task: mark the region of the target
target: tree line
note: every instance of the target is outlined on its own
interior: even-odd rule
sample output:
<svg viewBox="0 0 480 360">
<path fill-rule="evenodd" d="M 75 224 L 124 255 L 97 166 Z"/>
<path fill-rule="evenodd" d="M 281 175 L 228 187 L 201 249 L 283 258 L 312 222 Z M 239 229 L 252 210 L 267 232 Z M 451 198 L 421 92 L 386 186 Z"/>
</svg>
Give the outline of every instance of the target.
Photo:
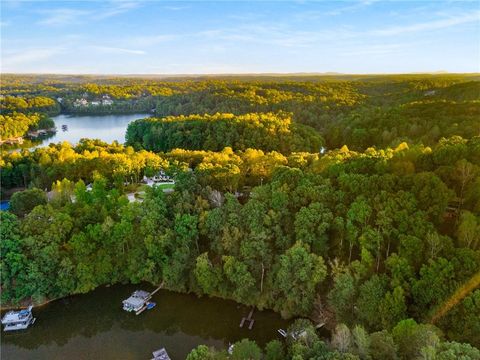
<svg viewBox="0 0 480 360">
<path fill-rule="evenodd" d="M 334 330 L 330 341 L 319 338 L 313 326 L 308 320 L 300 319 L 290 326 L 287 333 L 295 335 L 294 337 L 289 336 L 285 342 L 273 340 L 266 344 L 263 349 L 252 340 L 244 339 L 233 344 L 230 355 L 226 350 L 220 350 L 201 345 L 191 351 L 187 356 L 187 360 L 219 360 L 228 359 L 239 360 L 250 359 L 255 360 L 318 359 L 341 360 L 372 360 L 425 359 L 452 360 L 460 359 L 471 360 L 480 358 L 480 351 L 470 345 L 456 342 L 449 342 L 442 339 L 441 331 L 436 326 L 420 324 L 411 319 L 402 320 L 390 331 L 385 330 L 369 333 L 360 325 L 350 328 L 343 324 L 338 324 Z"/>
</svg>

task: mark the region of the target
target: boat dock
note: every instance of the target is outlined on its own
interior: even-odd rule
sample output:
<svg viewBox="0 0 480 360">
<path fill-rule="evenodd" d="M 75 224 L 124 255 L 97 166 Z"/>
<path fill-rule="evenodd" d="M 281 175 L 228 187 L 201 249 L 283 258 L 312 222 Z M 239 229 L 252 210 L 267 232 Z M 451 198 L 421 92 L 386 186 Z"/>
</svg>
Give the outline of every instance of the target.
<svg viewBox="0 0 480 360">
<path fill-rule="evenodd" d="M 152 353 L 153 357 L 152 360 L 171 360 L 165 348 L 162 348 L 153 352 Z"/>
<path fill-rule="evenodd" d="M 124 310 L 128 312 L 135 312 L 136 316 L 140 314 L 147 309 L 152 309 L 156 304 L 149 302 L 153 295 L 160 290 L 163 286 L 163 281 L 160 286 L 151 293 L 143 290 L 137 290 L 133 292 L 131 296 L 122 302 Z"/>
<path fill-rule="evenodd" d="M 253 327 L 255 321 L 252 317 L 254 312 L 254 308 L 252 308 L 247 317 L 243 317 L 241 320 L 239 327 L 241 328 L 244 326 L 246 322 L 250 324 L 248 324 L 248 328 L 250 331 Z"/>
<path fill-rule="evenodd" d="M 32 314 L 32 310 L 33 306 L 29 306 L 28 309 L 25 309 L 17 311 L 10 311 L 5 314 L 1 321 L 2 324 L 5 325 L 4 331 L 10 331 L 27 329 L 31 325 L 36 321 Z"/>
</svg>

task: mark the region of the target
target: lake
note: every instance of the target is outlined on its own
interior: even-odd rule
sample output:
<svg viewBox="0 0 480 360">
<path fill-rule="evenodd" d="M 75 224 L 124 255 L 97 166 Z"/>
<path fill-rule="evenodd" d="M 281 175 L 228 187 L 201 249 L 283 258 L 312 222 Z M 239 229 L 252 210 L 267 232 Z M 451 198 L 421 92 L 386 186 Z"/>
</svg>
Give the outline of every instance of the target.
<svg viewBox="0 0 480 360">
<path fill-rule="evenodd" d="M 81 138 L 99 139 L 108 143 L 115 141 L 121 143 L 125 143 L 125 135 L 128 124 L 132 121 L 151 116 L 151 114 L 94 115 L 88 116 L 67 115 L 64 114 L 52 117 L 58 132 L 51 137 L 43 139 L 40 144 L 35 147 L 46 146 L 51 143 L 55 143 L 67 141 L 73 144 L 78 143 Z"/>
<path fill-rule="evenodd" d="M 151 285 L 116 285 L 108 288 L 103 287 L 87 294 L 74 296 L 59 300 L 33 310 L 36 320 L 35 324 L 23 332 L 1 334 L 1 360 L 32 359 L 127 359 L 150 359 L 152 351 L 165 347 L 172 360 L 184 359 L 191 349 L 202 343 L 219 348 L 227 348 L 228 344 L 248 337 L 255 340 L 262 345 L 273 339 L 282 339 L 276 330 L 280 328 L 286 329 L 290 323 L 271 311 L 256 311 L 253 316 L 255 323 L 253 329 L 239 328 L 240 319 L 248 314 L 249 308 L 231 301 L 171 292 L 162 289 L 154 295 L 152 301 L 156 302 L 156 307 L 137 316 L 122 310 L 122 300 L 127 299 L 135 289 L 154 290 Z"/>
</svg>

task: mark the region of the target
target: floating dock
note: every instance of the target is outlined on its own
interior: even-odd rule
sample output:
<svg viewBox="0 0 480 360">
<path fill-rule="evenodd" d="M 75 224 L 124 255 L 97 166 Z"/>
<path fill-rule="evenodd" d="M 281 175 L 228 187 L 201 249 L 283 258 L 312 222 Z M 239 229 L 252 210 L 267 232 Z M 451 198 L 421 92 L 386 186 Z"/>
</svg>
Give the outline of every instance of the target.
<svg viewBox="0 0 480 360">
<path fill-rule="evenodd" d="M 171 360 L 165 348 L 162 348 L 153 352 L 152 353 L 153 357 L 152 360 Z"/>
<path fill-rule="evenodd" d="M 28 309 L 25 309 L 17 311 L 10 311 L 5 314 L 1 321 L 2 324 L 5 325 L 4 331 L 11 331 L 27 329 L 31 325 L 36 321 L 32 314 L 32 310 L 33 306 L 29 306 Z"/>
<path fill-rule="evenodd" d="M 124 310 L 128 312 L 135 312 L 136 316 L 140 314 L 147 309 L 152 309 L 156 304 L 149 301 L 156 292 L 160 290 L 163 286 L 163 281 L 160 286 L 151 293 L 143 290 L 137 290 L 133 292 L 131 296 L 122 302 Z"/>
</svg>

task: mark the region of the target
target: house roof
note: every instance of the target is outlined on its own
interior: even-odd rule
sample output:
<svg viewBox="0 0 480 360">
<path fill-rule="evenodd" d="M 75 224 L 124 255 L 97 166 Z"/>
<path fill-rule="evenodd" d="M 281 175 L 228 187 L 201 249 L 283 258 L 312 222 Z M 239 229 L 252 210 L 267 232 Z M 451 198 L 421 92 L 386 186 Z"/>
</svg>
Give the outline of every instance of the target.
<svg viewBox="0 0 480 360">
<path fill-rule="evenodd" d="M 132 296 L 122 302 L 125 303 L 135 308 L 136 308 L 143 305 L 144 304 L 144 300 L 138 297 L 136 297 Z"/>
</svg>

